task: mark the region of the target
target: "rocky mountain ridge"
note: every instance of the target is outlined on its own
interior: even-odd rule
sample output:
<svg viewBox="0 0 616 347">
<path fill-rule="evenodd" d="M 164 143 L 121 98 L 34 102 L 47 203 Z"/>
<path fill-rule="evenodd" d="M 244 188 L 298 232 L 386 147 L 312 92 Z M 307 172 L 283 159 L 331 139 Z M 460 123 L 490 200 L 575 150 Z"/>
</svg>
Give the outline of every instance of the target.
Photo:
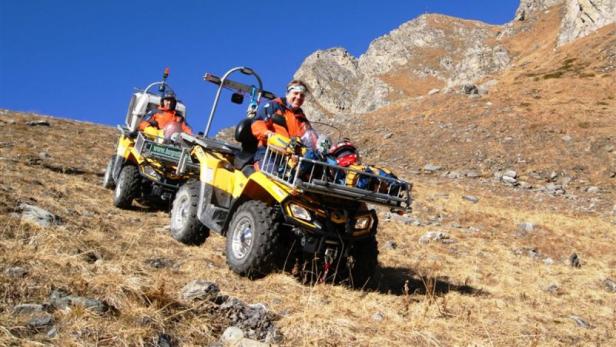
<svg viewBox="0 0 616 347">
<path fill-rule="evenodd" d="M 616 0 L 522 0 L 513 20 L 505 25 L 489 25 L 478 21 L 464 20 L 441 15 L 431 14 L 424 15 L 403 24 L 389 33 L 374 40 L 364 54 L 357 58 L 341 47 L 319 50 L 307 57 L 294 76 L 306 81 L 312 88 L 312 102 L 306 105 L 305 110 L 313 119 L 324 120 L 335 114 L 360 114 L 373 111 L 396 100 L 425 95 L 432 89 L 454 88 L 467 83 L 474 83 L 508 69 L 515 57 L 506 41 L 528 30 L 542 12 L 553 10 L 559 12 L 560 20 L 555 45 L 563 45 L 616 21 Z"/>
<path fill-rule="evenodd" d="M 316 109 L 306 110 L 317 118 L 326 114 L 370 112 L 387 104 L 392 100 L 425 94 L 431 89 L 454 86 L 469 81 L 477 80 L 489 73 L 497 72 L 508 65 L 510 58 L 507 49 L 494 40 L 499 32 L 498 27 L 474 21 L 463 20 L 441 15 L 423 15 L 418 18 L 404 24 L 390 33 L 373 41 L 367 51 L 358 58 L 353 57 L 349 52 L 342 48 L 334 48 L 315 52 L 306 59 L 294 77 L 305 80 L 312 88 Z M 420 86 L 416 81 L 421 81 Z"/>
</svg>

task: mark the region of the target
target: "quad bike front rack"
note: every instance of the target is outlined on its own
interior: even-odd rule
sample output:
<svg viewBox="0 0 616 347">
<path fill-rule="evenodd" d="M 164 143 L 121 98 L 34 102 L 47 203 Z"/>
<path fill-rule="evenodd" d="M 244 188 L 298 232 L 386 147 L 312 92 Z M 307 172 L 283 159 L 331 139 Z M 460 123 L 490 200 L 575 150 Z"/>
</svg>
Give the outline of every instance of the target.
<svg viewBox="0 0 616 347">
<path fill-rule="evenodd" d="M 135 150 L 146 159 L 152 159 L 172 165 L 179 165 L 180 161 L 183 157 L 182 154 L 184 149 L 180 146 L 172 143 L 162 143 L 146 138 L 142 133 L 138 133 L 135 143 Z M 192 162 L 184 162 L 183 165 L 193 171 L 195 171 L 199 169 L 198 165 Z"/>
<path fill-rule="evenodd" d="M 412 202 L 411 191 L 412 183 L 396 178 L 378 175 L 366 170 L 358 170 L 353 168 L 336 165 L 292 154 L 285 148 L 269 145 L 260 166 L 261 172 L 276 181 L 286 185 L 297 191 L 311 192 L 345 199 L 362 201 L 390 207 L 395 210 L 406 211 L 410 210 Z"/>
</svg>

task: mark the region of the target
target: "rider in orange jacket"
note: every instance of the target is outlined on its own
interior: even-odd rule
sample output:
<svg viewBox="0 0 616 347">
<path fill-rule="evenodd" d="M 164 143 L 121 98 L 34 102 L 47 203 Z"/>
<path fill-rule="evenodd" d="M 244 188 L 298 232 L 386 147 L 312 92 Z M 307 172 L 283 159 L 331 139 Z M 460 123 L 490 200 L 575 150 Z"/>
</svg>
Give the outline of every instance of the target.
<svg viewBox="0 0 616 347">
<path fill-rule="evenodd" d="M 311 126 L 301 107 L 304 102 L 307 88 L 304 82 L 297 80 L 293 80 L 288 84 L 286 97 L 273 100 L 259 109 L 251 127 L 252 132 L 259 142 L 260 147 L 266 146 L 267 139 L 271 134 L 275 133 L 283 135 L 287 137 L 301 137 Z"/>
<path fill-rule="evenodd" d="M 258 147 L 254 156 L 255 168 L 259 168 L 260 162 L 264 157 L 266 149 L 268 137 L 276 133 L 290 138 L 303 136 L 311 127 L 310 123 L 303 112 L 301 108 L 304 102 L 307 90 L 306 84 L 299 80 L 292 80 L 287 86 L 287 95 L 283 98 L 277 98 L 266 104 L 258 109 L 255 119 L 252 123 L 251 128 L 252 133 L 258 141 Z"/>
<path fill-rule="evenodd" d="M 164 129 L 169 125 L 173 123 L 178 123 L 181 127 L 182 131 L 189 134 L 193 134 L 190 127 L 186 122 L 183 116 L 177 113 L 176 109 L 177 100 L 174 93 L 168 90 L 161 99 L 161 104 L 159 107 L 157 112 L 153 112 L 146 116 L 144 120 L 139 125 L 139 130 L 143 131 L 145 129 L 150 126 L 160 129 Z"/>
</svg>

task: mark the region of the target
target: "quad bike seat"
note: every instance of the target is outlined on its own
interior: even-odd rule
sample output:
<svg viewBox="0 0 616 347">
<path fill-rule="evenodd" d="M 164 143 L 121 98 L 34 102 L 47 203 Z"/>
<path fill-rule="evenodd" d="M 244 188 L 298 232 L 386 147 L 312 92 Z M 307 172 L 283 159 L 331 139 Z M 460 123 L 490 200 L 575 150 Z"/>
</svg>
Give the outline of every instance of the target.
<svg viewBox="0 0 616 347">
<path fill-rule="evenodd" d="M 246 118 L 239 122 L 235 129 L 235 140 L 241 143 L 241 151 L 236 154 L 234 158 L 234 167 L 241 170 L 245 167 L 253 163 L 254 155 L 257 149 L 258 141 L 252 133 L 251 128 L 252 122 L 253 120 L 249 118 Z"/>
</svg>

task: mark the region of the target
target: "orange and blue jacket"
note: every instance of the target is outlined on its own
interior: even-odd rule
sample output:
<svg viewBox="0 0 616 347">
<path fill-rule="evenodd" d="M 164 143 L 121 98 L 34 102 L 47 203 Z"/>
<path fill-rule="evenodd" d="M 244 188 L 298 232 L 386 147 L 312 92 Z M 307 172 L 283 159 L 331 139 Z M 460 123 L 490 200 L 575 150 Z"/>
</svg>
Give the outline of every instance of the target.
<svg viewBox="0 0 616 347">
<path fill-rule="evenodd" d="M 192 134 L 192 131 L 190 127 L 186 122 L 183 116 L 177 114 L 176 111 L 172 111 L 168 109 L 163 107 L 159 107 L 159 111 L 150 116 L 146 115 L 145 119 L 139 124 L 139 130 L 143 131 L 143 130 L 149 126 L 153 126 L 159 129 L 164 129 L 167 124 L 174 122 L 180 123 L 182 129 L 185 133 Z"/>
<path fill-rule="evenodd" d="M 286 98 L 276 98 L 258 110 L 256 117 L 251 126 L 252 132 L 259 142 L 259 146 L 265 146 L 267 142 L 267 135 L 268 131 L 288 137 L 301 137 L 311 126 L 301 108 L 294 110 L 286 108 Z"/>
</svg>

